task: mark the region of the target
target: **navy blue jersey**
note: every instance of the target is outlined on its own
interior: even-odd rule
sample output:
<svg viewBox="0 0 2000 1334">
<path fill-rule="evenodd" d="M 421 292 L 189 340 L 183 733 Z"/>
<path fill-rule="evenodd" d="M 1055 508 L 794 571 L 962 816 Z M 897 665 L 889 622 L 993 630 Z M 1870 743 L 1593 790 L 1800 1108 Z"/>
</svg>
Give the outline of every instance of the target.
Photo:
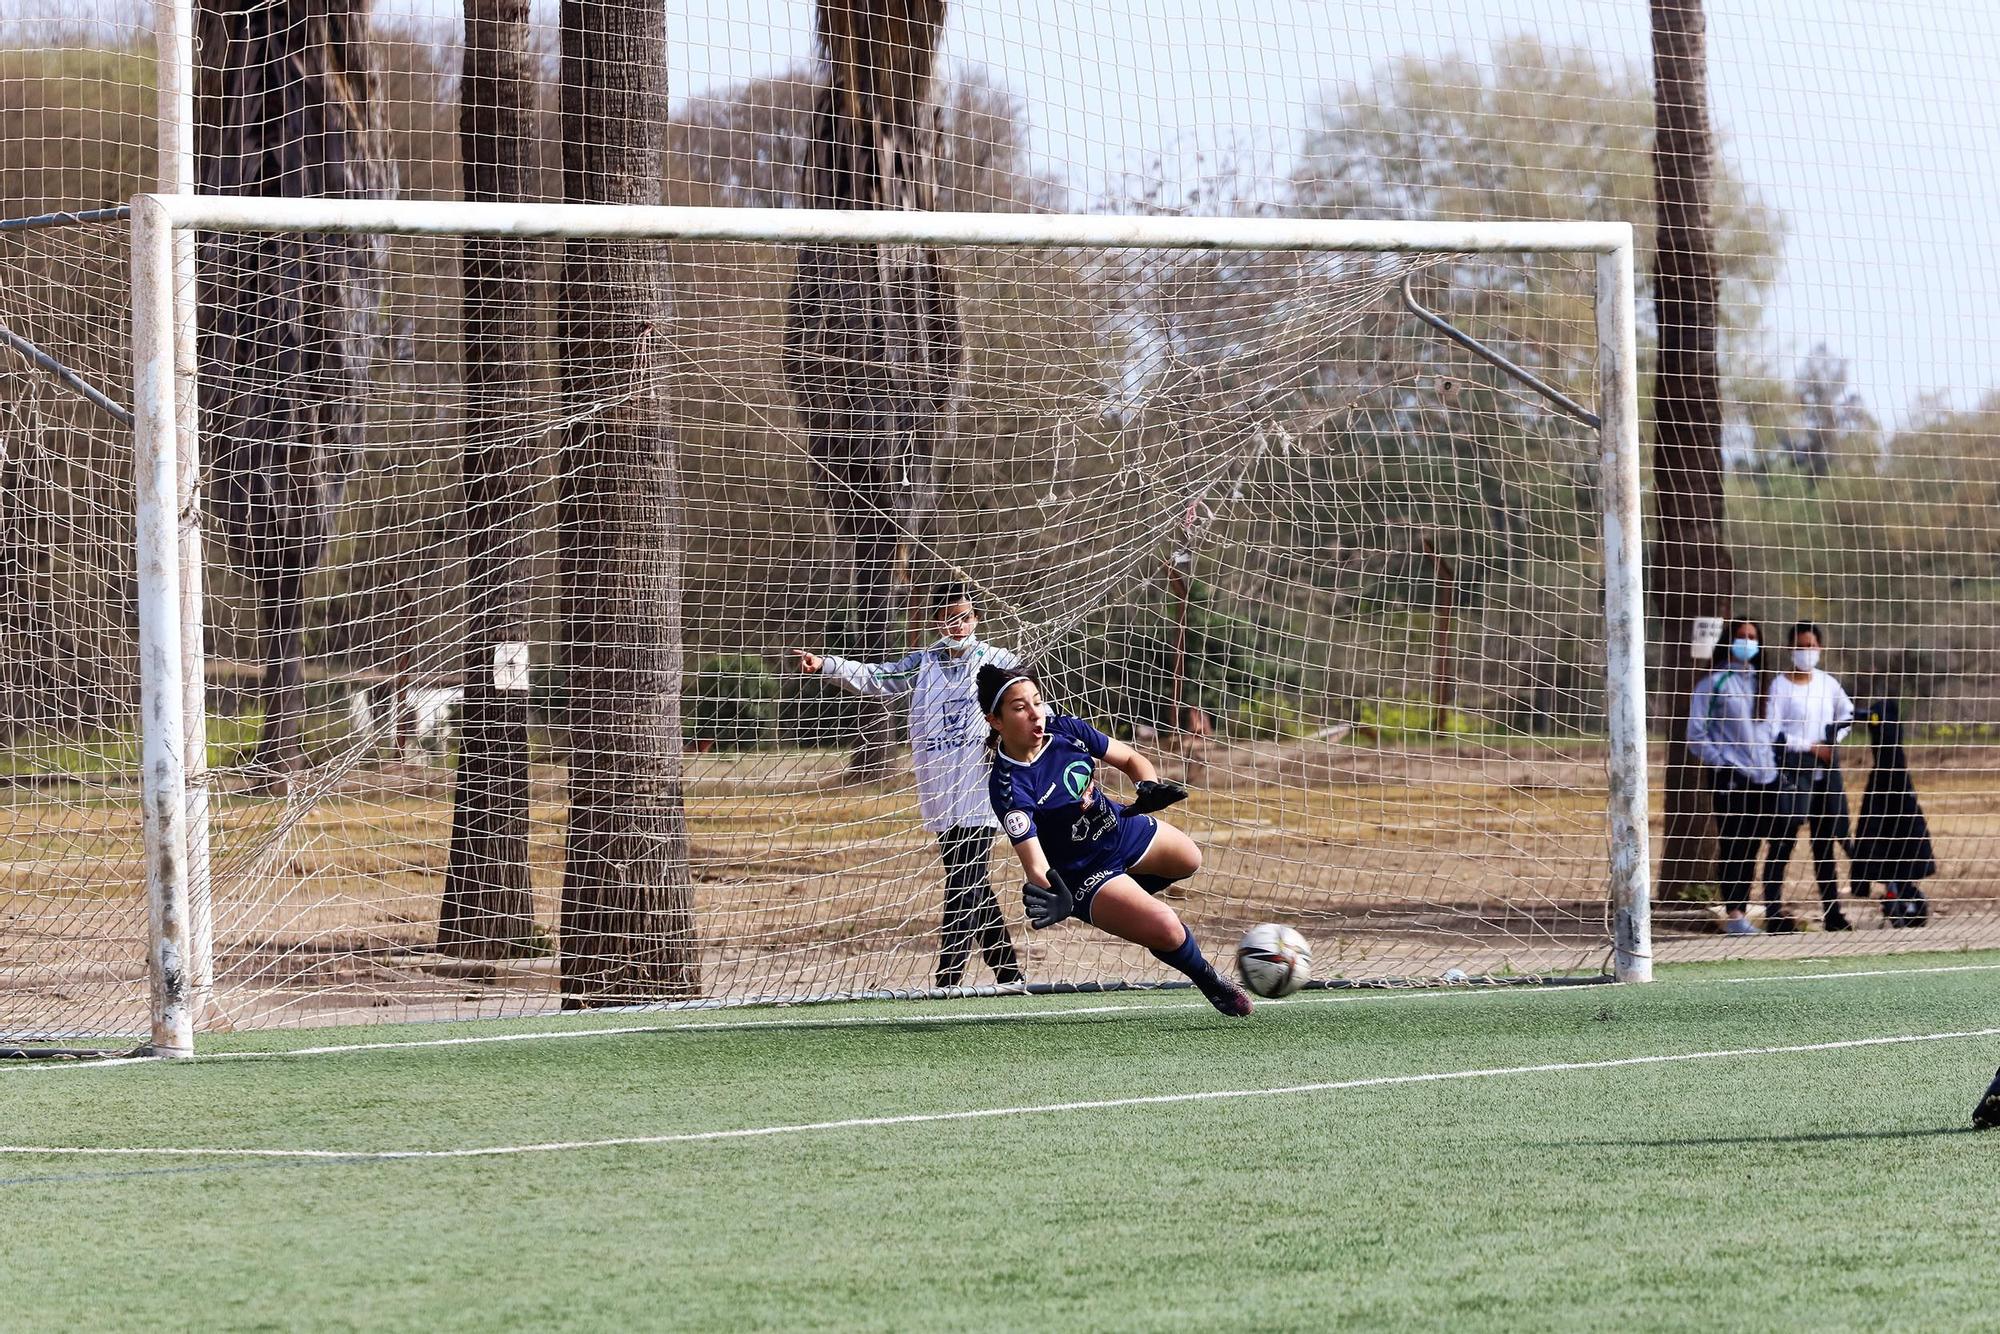
<svg viewBox="0 0 2000 1334">
<path fill-rule="evenodd" d="M 1096 862 L 1114 842 L 1121 808 L 1100 792 L 1095 782 L 1096 763 L 1106 755 L 1111 739 L 1079 718 L 1057 714 L 1050 718 L 1045 745 L 1034 759 L 1023 763 L 996 751 L 989 786 L 992 808 L 1012 844 L 1038 837 L 1050 864 L 1063 873 Z"/>
</svg>

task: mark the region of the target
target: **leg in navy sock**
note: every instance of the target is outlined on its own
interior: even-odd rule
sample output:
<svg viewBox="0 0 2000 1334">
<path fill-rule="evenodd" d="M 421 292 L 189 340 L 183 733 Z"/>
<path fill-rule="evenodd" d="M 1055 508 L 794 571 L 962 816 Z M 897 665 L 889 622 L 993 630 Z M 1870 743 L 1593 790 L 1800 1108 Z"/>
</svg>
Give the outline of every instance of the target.
<svg viewBox="0 0 2000 1334">
<path fill-rule="evenodd" d="M 1239 989 L 1222 977 L 1202 953 L 1191 930 L 1184 927 L 1185 936 L 1180 946 L 1171 951 L 1152 950 L 1154 957 L 1187 976 L 1218 1010 L 1231 1015 L 1249 1014 L 1249 1002 Z"/>
</svg>

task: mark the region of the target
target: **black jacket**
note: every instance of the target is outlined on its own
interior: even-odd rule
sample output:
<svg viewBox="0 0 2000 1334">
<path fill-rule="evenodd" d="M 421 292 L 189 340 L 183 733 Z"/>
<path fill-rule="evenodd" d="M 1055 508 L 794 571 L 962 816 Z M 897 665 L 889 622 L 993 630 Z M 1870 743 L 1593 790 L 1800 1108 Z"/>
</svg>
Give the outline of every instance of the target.
<svg viewBox="0 0 2000 1334">
<path fill-rule="evenodd" d="M 1871 730 L 1872 766 L 1862 800 L 1850 854 L 1850 878 L 1855 883 L 1912 882 L 1937 874 L 1935 855 L 1927 823 L 1913 787 L 1903 746 L 1898 705 L 1892 698 L 1874 702 L 1865 715 Z"/>
</svg>

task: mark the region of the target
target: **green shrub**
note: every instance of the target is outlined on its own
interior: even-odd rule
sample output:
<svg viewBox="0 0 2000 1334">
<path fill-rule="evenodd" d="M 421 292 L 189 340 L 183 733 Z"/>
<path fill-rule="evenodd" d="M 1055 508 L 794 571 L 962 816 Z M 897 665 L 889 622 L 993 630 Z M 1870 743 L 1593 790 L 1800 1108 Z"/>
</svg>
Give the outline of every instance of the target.
<svg viewBox="0 0 2000 1334">
<path fill-rule="evenodd" d="M 698 745 L 729 749 L 752 748 L 773 742 L 779 713 L 779 682 L 762 660 L 753 656 L 719 656 L 705 661 L 688 680 L 684 705 L 686 734 Z"/>
</svg>

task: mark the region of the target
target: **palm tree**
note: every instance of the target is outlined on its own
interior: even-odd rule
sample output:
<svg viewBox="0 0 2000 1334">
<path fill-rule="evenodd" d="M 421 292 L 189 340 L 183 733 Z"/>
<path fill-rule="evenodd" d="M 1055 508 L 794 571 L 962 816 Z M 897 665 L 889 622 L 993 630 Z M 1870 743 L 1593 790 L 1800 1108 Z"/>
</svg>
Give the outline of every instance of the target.
<svg viewBox="0 0 2000 1334">
<path fill-rule="evenodd" d="M 532 554 L 531 509 L 540 472 L 540 433 L 527 428 L 537 413 L 529 399 L 537 329 L 529 242 L 492 238 L 466 238 L 462 257 L 462 339 L 465 429 L 462 469 L 466 542 L 466 615 L 465 680 L 452 832 L 438 932 L 438 949 L 461 957 L 498 958 L 516 952 L 536 935 L 529 875 L 529 755 L 526 681 L 497 680 L 496 650 L 529 640 L 526 574 Z M 466 0 L 460 115 L 462 191 L 468 201 L 522 200 L 529 159 L 533 84 L 528 50 L 529 0 Z"/>
<path fill-rule="evenodd" d="M 1711 879 L 1705 839 L 1707 799 L 1686 745 L 1684 725 L 1694 687 L 1703 672 L 1682 646 L 1696 616 L 1729 617 L 1735 573 L 1724 538 L 1724 506 L 1717 334 L 1717 261 L 1711 220 L 1713 149 L 1707 101 L 1703 0 L 1651 0 L 1655 95 L 1654 163 L 1657 231 L 1654 294 L 1658 328 L 1653 465 L 1657 523 L 1649 580 L 1657 613 L 1666 625 L 1668 641 L 1661 676 L 1668 730 L 1666 812 L 1659 886 L 1663 897 L 1680 897 L 1691 884 Z"/>
<path fill-rule="evenodd" d="M 375 341 L 373 311 L 382 251 L 377 243 L 361 237 L 210 234 L 203 242 L 199 319 L 201 437 L 208 445 L 208 505 L 217 532 L 257 592 L 262 636 L 264 721 L 254 764 L 272 788 L 283 789 L 302 762 L 304 582 L 324 552 L 361 436 L 362 391 Z M 199 186 L 207 193 L 256 196 L 378 198 L 394 193 L 394 174 L 383 146 L 382 110 L 368 46 L 369 0 L 205 0 L 198 17 L 203 62 L 196 95 Z"/>
<path fill-rule="evenodd" d="M 952 284 L 931 246 L 804 246 L 788 301 L 784 349 L 786 377 L 809 439 L 816 487 L 847 550 L 860 656 L 877 659 L 893 655 L 896 577 L 935 502 L 934 462 L 962 364 L 962 333 Z M 806 202 L 824 208 L 929 210 L 936 198 L 936 112 L 931 100 L 936 47 L 945 20 L 946 0 L 819 0 L 816 33 L 827 79 L 817 95 L 805 173 Z M 865 711 L 851 773 L 865 780 L 885 771 L 894 734 L 885 709 Z"/>
<path fill-rule="evenodd" d="M 561 989 L 567 1007 L 693 995 L 701 985 L 682 780 L 681 505 L 676 446 L 662 400 L 668 297 L 663 245 L 570 238 L 561 263 L 556 345 L 568 418 L 559 457 L 558 529 L 566 732 L 570 804 L 561 916 Z M 560 19 L 564 189 L 570 203 L 656 204 L 667 107 L 664 5 L 646 0 L 563 0 Z"/>
</svg>

